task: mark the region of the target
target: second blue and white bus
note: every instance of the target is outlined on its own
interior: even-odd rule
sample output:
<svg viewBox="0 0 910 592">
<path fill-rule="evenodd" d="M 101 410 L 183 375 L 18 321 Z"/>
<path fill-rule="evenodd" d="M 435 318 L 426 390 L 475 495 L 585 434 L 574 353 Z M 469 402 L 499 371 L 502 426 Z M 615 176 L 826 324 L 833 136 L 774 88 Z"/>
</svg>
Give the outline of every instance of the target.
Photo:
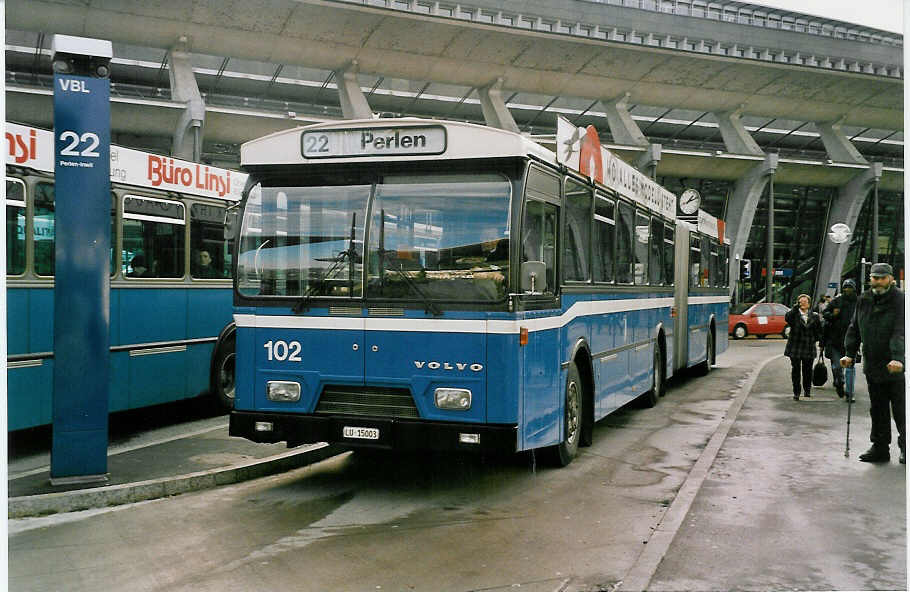
<svg viewBox="0 0 910 592">
<path fill-rule="evenodd" d="M 507 451 L 546 449 L 557 464 L 565 465 L 591 440 L 594 423 L 635 399 L 652 406 L 663 393 L 667 378 L 688 367 L 706 371 L 727 344 L 727 247 L 715 219 L 676 220 L 676 197 L 598 145 L 595 174 L 582 174 L 545 147 L 517 133 L 465 123 L 414 119 L 349 121 L 311 126 L 273 134 L 242 145 L 242 168 L 250 175 L 238 230 L 234 301 L 237 391 L 229 433 L 259 442 L 286 442 L 290 446 L 319 441 L 393 449 Z"/>
<path fill-rule="evenodd" d="M 224 237 L 224 210 L 238 202 L 247 176 L 238 172 L 111 145 L 110 356 L 110 412 L 137 409 L 211 393 L 222 407 L 230 408 L 233 398 L 233 349 L 231 317 L 232 251 Z M 52 423 L 54 352 L 55 197 L 53 132 L 8 122 L 6 126 L 6 213 L 8 430 L 14 431 Z"/>
</svg>

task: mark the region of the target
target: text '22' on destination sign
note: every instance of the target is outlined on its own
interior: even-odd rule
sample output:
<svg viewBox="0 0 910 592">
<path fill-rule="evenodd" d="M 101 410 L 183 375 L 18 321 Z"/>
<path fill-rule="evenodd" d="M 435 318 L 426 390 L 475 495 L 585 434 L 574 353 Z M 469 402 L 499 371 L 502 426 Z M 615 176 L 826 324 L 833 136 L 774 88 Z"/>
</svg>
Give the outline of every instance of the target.
<svg viewBox="0 0 910 592">
<path fill-rule="evenodd" d="M 442 154 L 446 147 L 446 133 L 444 128 L 440 126 L 422 127 L 370 128 L 334 130 L 318 130 L 303 132 L 301 139 L 302 155 L 306 158 L 323 158 L 402 155 Z"/>
</svg>

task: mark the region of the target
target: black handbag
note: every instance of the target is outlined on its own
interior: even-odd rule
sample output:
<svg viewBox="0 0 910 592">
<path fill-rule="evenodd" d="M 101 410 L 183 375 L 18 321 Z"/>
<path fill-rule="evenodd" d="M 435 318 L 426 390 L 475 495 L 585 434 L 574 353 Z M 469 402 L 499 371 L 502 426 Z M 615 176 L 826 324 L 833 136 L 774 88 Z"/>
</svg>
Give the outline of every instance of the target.
<svg viewBox="0 0 910 592">
<path fill-rule="evenodd" d="M 823 355 L 820 349 L 818 358 L 817 358 L 813 367 L 812 378 L 812 382 L 813 386 L 820 387 L 826 383 L 828 378 L 828 374 Z"/>
</svg>

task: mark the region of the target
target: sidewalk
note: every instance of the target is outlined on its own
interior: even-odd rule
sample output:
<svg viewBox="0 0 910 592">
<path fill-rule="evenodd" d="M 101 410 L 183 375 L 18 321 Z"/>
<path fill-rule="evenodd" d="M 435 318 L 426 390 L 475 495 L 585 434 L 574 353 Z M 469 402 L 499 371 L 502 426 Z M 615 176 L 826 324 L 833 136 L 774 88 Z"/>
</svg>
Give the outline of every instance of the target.
<svg viewBox="0 0 910 592">
<path fill-rule="evenodd" d="M 892 422 L 891 463 L 861 463 L 857 457 L 870 446 L 869 396 L 861 366 L 856 373 L 856 400 L 851 409 L 849 457 L 845 457 L 848 403 L 836 396 L 830 376 L 826 387 L 813 387 L 811 399 L 792 400 L 789 359 L 780 356 L 764 366 L 729 430 L 696 495 L 646 588 L 652 592 L 683 590 L 907 590 L 907 550 L 906 469 L 898 461 L 897 435 Z"/>
<path fill-rule="evenodd" d="M 223 425 L 202 433 L 195 433 L 182 438 L 113 453 L 108 456 L 109 482 L 92 485 L 54 486 L 50 484 L 49 466 L 11 474 L 8 479 L 8 519 L 67 512 L 136 502 L 204 489 L 291 470 L 323 459 L 338 453 L 341 449 L 324 444 L 317 444 L 288 449 L 282 444 L 264 445 L 228 436 L 228 426 Z"/>
</svg>

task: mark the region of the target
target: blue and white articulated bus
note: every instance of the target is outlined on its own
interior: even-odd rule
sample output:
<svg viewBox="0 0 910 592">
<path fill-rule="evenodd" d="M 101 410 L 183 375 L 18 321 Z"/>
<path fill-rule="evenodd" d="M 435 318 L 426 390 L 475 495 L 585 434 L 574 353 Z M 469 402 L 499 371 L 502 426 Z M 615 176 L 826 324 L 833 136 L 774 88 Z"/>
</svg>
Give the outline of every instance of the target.
<svg viewBox="0 0 910 592">
<path fill-rule="evenodd" d="M 226 338 L 215 348 L 219 334 L 231 323 L 232 250 L 224 238 L 224 211 L 239 201 L 246 178 L 245 174 L 111 145 L 110 363 L 111 373 L 109 411 L 134 409 L 210 393 L 224 406 L 230 408 L 233 398 L 233 343 Z M 55 235 L 54 147 L 52 132 L 11 123 L 6 124 L 6 227 L 8 382 L 8 427 L 11 432 L 52 422 Z"/>
<path fill-rule="evenodd" d="M 513 452 L 544 448 L 558 465 L 565 465 L 592 439 L 593 423 L 635 399 L 653 406 L 663 394 L 667 378 L 688 367 L 708 371 L 716 355 L 727 348 L 727 247 L 716 219 L 677 221 L 675 196 L 584 137 L 564 158 L 519 134 L 467 123 L 414 119 L 384 119 L 321 124 L 276 133 L 242 145 L 242 168 L 251 175 L 243 199 L 235 262 L 236 396 L 229 433 L 258 442 L 329 442 L 362 447 Z"/>
</svg>

